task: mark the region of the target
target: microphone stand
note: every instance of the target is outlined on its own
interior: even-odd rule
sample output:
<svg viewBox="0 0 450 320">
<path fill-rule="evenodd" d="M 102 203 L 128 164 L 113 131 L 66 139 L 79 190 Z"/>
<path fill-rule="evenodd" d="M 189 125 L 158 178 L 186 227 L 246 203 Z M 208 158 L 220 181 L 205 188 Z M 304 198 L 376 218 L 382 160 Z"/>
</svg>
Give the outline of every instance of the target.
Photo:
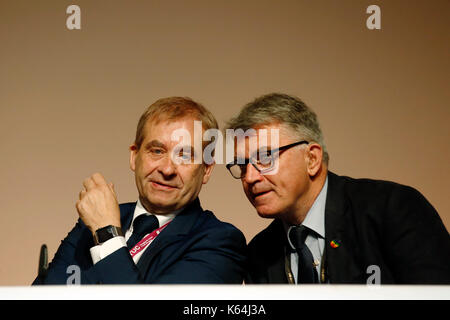
<svg viewBox="0 0 450 320">
<path fill-rule="evenodd" d="M 48 270 L 48 250 L 46 244 L 41 245 L 40 254 L 38 269 L 38 283 L 44 285 Z"/>
</svg>

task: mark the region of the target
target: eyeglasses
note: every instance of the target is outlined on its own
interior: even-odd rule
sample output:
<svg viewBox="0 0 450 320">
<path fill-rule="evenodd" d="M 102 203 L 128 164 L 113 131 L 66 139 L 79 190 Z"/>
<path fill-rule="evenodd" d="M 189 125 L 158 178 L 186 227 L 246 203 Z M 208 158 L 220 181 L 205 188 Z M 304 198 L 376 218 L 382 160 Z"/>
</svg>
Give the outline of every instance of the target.
<svg viewBox="0 0 450 320">
<path fill-rule="evenodd" d="M 275 161 L 279 156 L 281 152 L 298 145 L 303 144 L 308 144 L 308 141 L 303 140 L 271 150 L 266 150 L 263 152 L 260 151 L 255 153 L 253 157 L 247 158 L 238 158 L 233 162 L 226 165 L 226 167 L 234 178 L 241 179 L 245 176 L 247 171 L 247 167 L 249 163 L 261 174 L 265 174 L 271 171 L 275 166 Z"/>
</svg>

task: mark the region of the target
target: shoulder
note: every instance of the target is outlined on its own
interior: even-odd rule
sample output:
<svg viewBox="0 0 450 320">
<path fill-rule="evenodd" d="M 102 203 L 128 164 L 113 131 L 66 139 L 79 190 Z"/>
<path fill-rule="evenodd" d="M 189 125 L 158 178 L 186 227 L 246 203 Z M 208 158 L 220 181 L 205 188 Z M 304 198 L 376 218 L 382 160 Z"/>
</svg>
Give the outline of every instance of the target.
<svg viewBox="0 0 450 320">
<path fill-rule="evenodd" d="M 217 237 L 223 237 L 224 235 L 233 239 L 238 239 L 241 241 L 246 242 L 245 237 L 241 231 L 236 227 L 233 224 L 219 220 L 212 211 L 208 210 L 204 210 L 197 222 L 193 230 L 195 232 L 205 232 L 209 234 L 215 235 Z"/>
<path fill-rule="evenodd" d="M 391 226 L 397 228 L 398 226 L 413 225 L 420 223 L 427 226 L 435 225 L 437 228 L 441 228 L 442 222 L 436 210 L 420 192 L 413 187 L 404 185 L 391 181 L 368 179 L 356 179 L 348 177 L 331 174 L 329 177 L 329 186 L 327 198 L 327 210 L 339 212 L 336 209 L 350 210 L 355 221 L 362 219 L 368 223 L 377 225 L 384 228 Z"/>
<path fill-rule="evenodd" d="M 334 192 L 338 189 L 340 189 L 344 192 L 346 196 L 354 202 L 359 200 L 367 203 L 374 202 L 387 204 L 398 201 L 402 202 L 421 201 L 426 201 L 423 195 L 419 191 L 412 187 L 391 181 L 365 178 L 353 178 L 346 176 L 339 176 L 329 172 L 329 188 L 330 192 Z"/>
</svg>

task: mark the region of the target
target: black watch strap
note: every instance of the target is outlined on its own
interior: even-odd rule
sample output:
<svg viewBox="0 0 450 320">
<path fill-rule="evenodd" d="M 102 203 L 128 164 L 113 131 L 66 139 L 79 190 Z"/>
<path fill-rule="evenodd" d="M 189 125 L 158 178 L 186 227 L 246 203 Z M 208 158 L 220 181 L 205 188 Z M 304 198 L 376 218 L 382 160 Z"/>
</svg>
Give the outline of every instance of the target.
<svg viewBox="0 0 450 320">
<path fill-rule="evenodd" d="M 123 236 L 123 233 L 120 227 L 109 225 L 107 226 L 99 229 L 95 231 L 94 236 L 94 241 L 96 245 L 102 244 L 108 240 L 118 236 Z"/>
</svg>

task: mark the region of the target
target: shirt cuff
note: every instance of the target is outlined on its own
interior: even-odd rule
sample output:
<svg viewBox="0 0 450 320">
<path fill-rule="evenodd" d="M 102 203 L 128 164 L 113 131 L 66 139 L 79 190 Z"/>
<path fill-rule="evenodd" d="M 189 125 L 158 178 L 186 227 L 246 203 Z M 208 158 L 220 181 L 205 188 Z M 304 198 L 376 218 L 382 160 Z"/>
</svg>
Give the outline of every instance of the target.
<svg viewBox="0 0 450 320">
<path fill-rule="evenodd" d="M 123 236 L 119 236 L 112 238 L 99 245 L 90 248 L 90 251 L 93 263 L 94 264 L 121 248 L 127 246 L 126 244 L 125 237 Z"/>
</svg>

